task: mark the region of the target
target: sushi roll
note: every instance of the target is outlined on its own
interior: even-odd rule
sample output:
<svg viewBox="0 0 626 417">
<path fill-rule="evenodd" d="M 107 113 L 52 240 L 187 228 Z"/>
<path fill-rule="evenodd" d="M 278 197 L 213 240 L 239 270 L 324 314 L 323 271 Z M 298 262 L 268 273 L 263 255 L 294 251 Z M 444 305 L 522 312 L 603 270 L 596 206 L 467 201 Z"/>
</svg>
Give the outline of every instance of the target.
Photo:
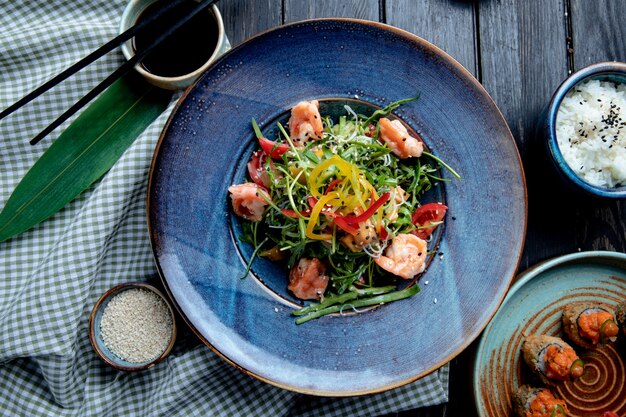
<svg viewBox="0 0 626 417">
<path fill-rule="evenodd" d="M 560 338 L 544 335 L 531 335 L 526 337 L 522 345 L 522 351 L 524 360 L 533 372 L 546 384 L 554 384 L 555 382 L 579 378 L 584 373 L 584 363 L 577 355 L 573 348 Z"/>
<path fill-rule="evenodd" d="M 578 302 L 569 304 L 564 308 L 562 318 L 564 331 L 573 343 L 579 346 L 589 349 L 600 343 L 607 343 L 610 341 L 614 341 L 620 330 L 616 324 L 612 306 L 601 303 Z"/>
<path fill-rule="evenodd" d="M 618 326 L 620 327 L 623 334 L 626 335 L 626 301 L 621 302 L 616 308 L 616 317 Z"/>
<path fill-rule="evenodd" d="M 567 409 L 565 401 L 556 399 L 550 390 L 546 388 L 535 388 L 528 385 L 522 385 L 513 396 L 513 408 L 514 416 L 519 417 L 567 417 Z"/>
</svg>

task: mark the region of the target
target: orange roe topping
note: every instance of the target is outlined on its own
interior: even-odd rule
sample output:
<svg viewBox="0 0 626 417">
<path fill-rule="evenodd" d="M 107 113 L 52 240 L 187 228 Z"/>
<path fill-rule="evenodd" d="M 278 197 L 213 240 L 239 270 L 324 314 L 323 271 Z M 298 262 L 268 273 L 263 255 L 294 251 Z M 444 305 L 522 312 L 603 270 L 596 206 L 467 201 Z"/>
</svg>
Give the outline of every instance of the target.
<svg viewBox="0 0 626 417">
<path fill-rule="evenodd" d="M 551 417 L 551 416 L 557 406 L 557 410 L 554 414 L 555 417 L 565 417 L 567 412 L 565 401 L 556 399 L 548 389 L 540 389 L 533 400 L 529 403 L 529 408 L 526 412 L 526 417 Z M 561 405 L 562 409 L 558 408 L 557 405 Z"/>
<path fill-rule="evenodd" d="M 600 338 L 607 338 L 617 336 L 619 329 L 613 322 L 606 323 L 609 320 L 613 321 L 613 316 L 611 313 L 604 311 L 595 311 L 593 312 L 585 313 L 581 314 L 577 321 L 580 335 L 584 338 L 589 340 L 591 343 L 596 344 L 600 341 Z M 606 324 L 602 327 L 605 322 Z"/>
<path fill-rule="evenodd" d="M 545 374 L 547 378 L 552 379 L 567 380 L 570 376 L 570 369 L 574 361 L 579 359 L 573 349 L 568 347 L 564 347 L 562 348 L 556 345 L 550 345 L 547 349 L 544 358 L 546 366 Z"/>
</svg>

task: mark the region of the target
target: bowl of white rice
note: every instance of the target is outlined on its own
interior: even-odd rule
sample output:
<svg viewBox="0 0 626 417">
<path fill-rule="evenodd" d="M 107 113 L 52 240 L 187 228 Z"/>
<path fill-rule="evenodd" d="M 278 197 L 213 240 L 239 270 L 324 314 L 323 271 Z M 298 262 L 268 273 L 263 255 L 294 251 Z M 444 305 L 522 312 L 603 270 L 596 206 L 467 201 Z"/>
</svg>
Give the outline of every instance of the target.
<svg viewBox="0 0 626 417">
<path fill-rule="evenodd" d="M 549 152 L 558 171 L 573 185 L 591 195 L 607 198 L 626 198 L 626 63 L 605 62 L 589 66 L 573 74 L 563 82 L 554 95 L 548 107 L 546 122 Z"/>
</svg>

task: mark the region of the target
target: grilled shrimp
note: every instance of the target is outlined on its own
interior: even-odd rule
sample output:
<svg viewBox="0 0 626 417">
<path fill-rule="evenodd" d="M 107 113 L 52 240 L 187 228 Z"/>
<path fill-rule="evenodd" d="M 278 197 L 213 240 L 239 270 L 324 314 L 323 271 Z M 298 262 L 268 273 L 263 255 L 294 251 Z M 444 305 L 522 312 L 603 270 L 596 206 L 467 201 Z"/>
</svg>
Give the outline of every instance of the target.
<svg viewBox="0 0 626 417">
<path fill-rule="evenodd" d="M 289 121 L 290 137 L 296 147 L 304 147 L 312 140 L 318 140 L 322 138 L 323 132 L 323 126 L 319 110 L 319 105 L 317 100 L 311 101 L 302 101 L 292 108 Z"/>
<path fill-rule="evenodd" d="M 409 135 L 408 131 L 402 123 L 398 120 L 391 121 L 386 118 L 382 118 L 379 120 L 380 126 L 379 138 L 388 145 L 392 152 L 400 158 L 405 159 L 411 157 L 420 157 L 423 151 L 423 145 L 421 141 Z"/>
<path fill-rule="evenodd" d="M 400 234 L 392 239 L 391 243 L 386 249 L 384 254 L 374 260 L 380 267 L 389 272 L 405 279 L 410 279 L 419 273 L 423 272 L 426 266 L 427 244 L 424 240 L 410 234 Z"/>
<path fill-rule="evenodd" d="M 326 274 L 326 268 L 319 259 L 315 258 L 310 259 L 306 258 L 301 258 L 297 264 L 293 266 L 290 272 L 288 289 L 298 298 L 303 300 L 310 299 L 319 299 L 325 291 L 328 284 L 329 278 Z"/>
<path fill-rule="evenodd" d="M 265 208 L 268 204 L 267 202 L 270 198 L 266 190 L 254 183 L 245 183 L 243 184 L 233 185 L 228 188 L 232 202 L 234 212 L 239 216 L 251 221 L 257 222 L 262 220 L 262 216 Z"/>
</svg>

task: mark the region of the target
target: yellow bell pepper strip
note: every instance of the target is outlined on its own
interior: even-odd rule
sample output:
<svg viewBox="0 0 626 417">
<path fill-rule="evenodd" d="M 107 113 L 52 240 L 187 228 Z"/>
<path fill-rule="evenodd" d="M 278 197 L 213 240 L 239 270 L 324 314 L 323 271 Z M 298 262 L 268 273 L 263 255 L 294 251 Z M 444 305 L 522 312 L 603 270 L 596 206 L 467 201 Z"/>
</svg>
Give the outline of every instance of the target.
<svg viewBox="0 0 626 417">
<path fill-rule="evenodd" d="M 323 161 L 319 164 L 309 173 L 308 182 L 309 189 L 312 195 L 319 198 L 323 195 L 320 191 L 326 178 L 322 173 L 329 168 L 334 167 L 337 169 L 338 173 L 345 177 L 349 177 L 352 169 L 352 165 L 337 155 L 335 155 Z"/>
<path fill-rule="evenodd" d="M 306 236 L 311 239 L 316 240 L 328 240 L 332 239 L 332 234 L 325 233 L 319 234 L 314 233 L 314 227 L 318 224 L 319 216 L 322 210 L 325 206 L 328 203 L 339 198 L 339 194 L 335 192 L 332 192 L 328 194 L 321 197 L 317 202 L 313 208 L 307 224 L 306 231 Z"/>
<path fill-rule="evenodd" d="M 356 199 L 359 203 L 361 207 L 364 207 L 365 205 L 363 198 L 363 195 L 360 188 L 361 184 L 358 178 L 358 173 L 359 175 L 358 168 L 352 164 L 350 172 L 350 180 Z"/>
<path fill-rule="evenodd" d="M 356 228 L 352 225 L 346 222 L 341 215 L 331 210 L 330 205 L 328 204 L 322 208 L 321 213 L 333 219 L 335 224 L 340 228 L 346 232 L 352 235 L 356 235 L 358 232 L 358 228 Z M 312 209 L 316 205 L 318 200 L 314 197 L 309 197 L 308 200 Z"/>
<path fill-rule="evenodd" d="M 384 210 L 377 210 L 373 217 L 372 218 L 372 223 L 374 224 L 375 230 L 377 234 L 380 234 L 383 227 L 383 214 Z M 374 200 L 378 200 L 378 195 L 375 190 L 374 188 L 372 191 L 372 199 Z"/>
</svg>

